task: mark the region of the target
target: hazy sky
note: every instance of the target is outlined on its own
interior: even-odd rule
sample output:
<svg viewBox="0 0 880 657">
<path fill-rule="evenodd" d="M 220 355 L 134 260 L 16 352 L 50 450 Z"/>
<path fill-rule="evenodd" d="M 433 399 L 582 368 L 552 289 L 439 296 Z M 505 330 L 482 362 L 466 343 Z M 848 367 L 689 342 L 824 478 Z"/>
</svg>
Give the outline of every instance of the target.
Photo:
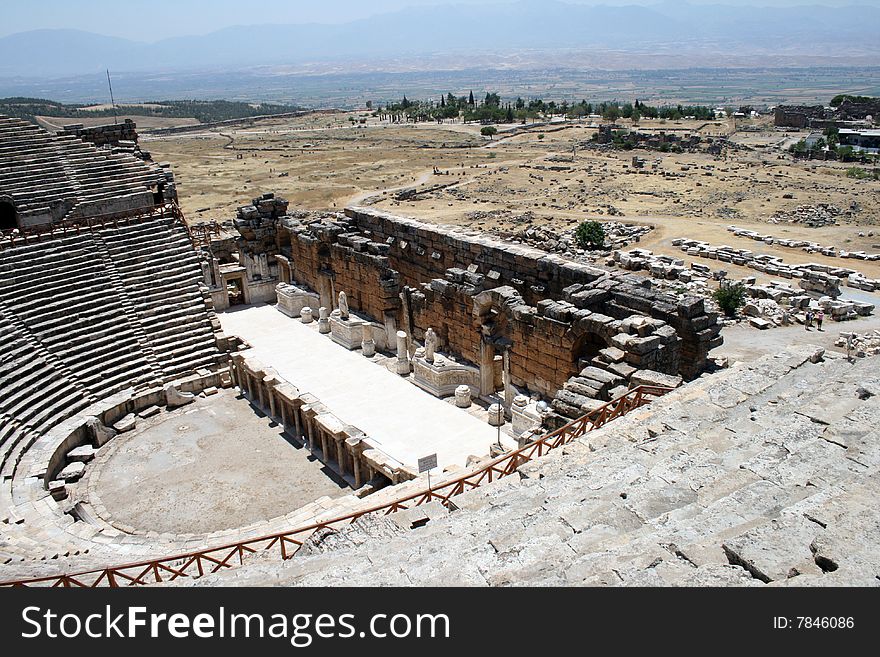
<svg viewBox="0 0 880 657">
<path fill-rule="evenodd" d="M 322 22 L 338 23 L 418 5 L 463 4 L 501 4 L 518 0 L 199 0 L 105 0 L 3 0 L 0 36 L 36 29 L 55 28 L 72 28 L 144 41 L 155 41 L 166 37 L 208 33 L 225 27 L 246 24 Z M 880 0 L 691 0 L 692 4 L 713 4 L 779 6 L 811 4 L 828 5 L 863 5 L 880 6 Z M 657 0 L 564 0 L 571 3 L 616 5 L 635 4 L 657 4 Z"/>
</svg>

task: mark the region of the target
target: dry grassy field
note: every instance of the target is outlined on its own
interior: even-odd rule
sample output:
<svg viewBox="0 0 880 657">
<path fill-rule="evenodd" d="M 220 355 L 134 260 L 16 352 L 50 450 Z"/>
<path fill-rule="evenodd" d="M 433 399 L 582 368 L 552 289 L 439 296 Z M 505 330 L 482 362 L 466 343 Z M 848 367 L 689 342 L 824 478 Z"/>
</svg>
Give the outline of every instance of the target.
<svg viewBox="0 0 880 657">
<path fill-rule="evenodd" d="M 588 122 L 554 124 L 508 135 L 505 127 L 493 141 L 479 135 L 479 125 L 444 124 L 391 125 L 359 113 L 338 113 L 262 121 L 252 126 L 155 137 L 144 135 L 141 142 L 158 159 L 172 162 L 183 208 L 190 220 L 230 220 L 237 206 L 268 190 L 289 198 L 293 207 L 312 209 L 341 209 L 349 204 L 366 203 L 397 213 L 439 223 L 463 224 L 488 231 L 524 228 L 521 216 L 529 211 L 531 224 L 567 228 L 587 218 L 651 224 L 656 227 L 638 246 L 682 257 L 670 240 L 683 236 L 777 255 L 792 263 L 814 261 L 853 267 L 872 277 L 880 277 L 880 263 L 830 258 L 732 236 L 725 227 L 735 225 L 786 238 L 805 239 L 850 250 L 880 251 L 880 183 L 847 178 L 845 163 L 794 160 L 780 147 L 806 134 L 777 132 L 767 120 L 739 125 L 735 133 L 730 123 L 642 121 L 641 131 L 698 131 L 704 136 L 728 135 L 744 147 L 715 156 L 704 153 L 665 153 L 643 150 L 601 152 L 584 147 L 596 130 Z M 775 213 L 815 204 L 833 204 L 843 211 L 835 226 L 812 228 L 799 224 L 767 222 Z M 395 192 L 412 186 L 424 190 L 440 185 L 448 187 L 399 201 Z M 755 275 L 755 271 L 725 266 L 735 276 Z M 633 155 L 647 161 L 638 174 L 631 166 Z"/>
</svg>

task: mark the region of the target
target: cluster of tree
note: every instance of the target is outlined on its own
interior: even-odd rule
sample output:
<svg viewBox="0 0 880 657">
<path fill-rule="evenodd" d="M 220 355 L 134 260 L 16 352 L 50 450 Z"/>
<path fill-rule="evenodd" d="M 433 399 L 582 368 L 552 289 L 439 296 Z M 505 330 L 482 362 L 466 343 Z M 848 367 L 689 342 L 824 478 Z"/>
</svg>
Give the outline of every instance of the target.
<svg viewBox="0 0 880 657">
<path fill-rule="evenodd" d="M 116 114 L 124 114 L 130 116 L 141 116 L 175 118 L 194 118 L 202 123 L 247 118 L 264 115 L 273 115 L 299 111 L 300 107 L 281 104 L 255 104 L 222 100 L 208 101 L 187 100 L 159 101 L 135 105 L 118 105 L 115 111 L 111 108 L 101 109 L 89 109 L 89 105 L 75 104 L 65 104 L 43 99 L 17 97 L 0 99 L 0 114 L 11 116 L 34 122 L 36 116 L 40 116 L 76 119 L 112 117 Z"/>
<path fill-rule="evenodd" d="M 669 106 L 653 106 L 644 104 L 637 99 L 634 103 L 620 103 L 616 101 L 593 104 L 584 100 L 568 109 L 567 114 L 571 118 L 579 118 L 591 115 L 601 115 L 604 120 L 613 122 L 621 118 L 630 119 L 636 124 L 643 118 L 656 119 L 679 120 L 686 117 L 692 117 L 698 120 L 713 120 L 715 116 L 713 108 L 705 106 L 685 106 L 681 105 Z"/>
<path fill-rule="evenodd" d="M 449 119 L 460 119 L 466 122 L 495 123 L 523 123 L 527 121 L 557 116 L 564 116 L 575 119 L 598 114 L 605 120 L 613 122 L 621 118 L 629 119 L 636 123 L 642 118 L 677 120 L 687 117 L 693 117 L 699 120 L 714 120 L 714 109 L 704 106 L 653 106 L 644 104 L 637 99 L 634 103 L 620 103 L 616 101 L 593 103 L 583 100 L 578 103 L 548 101 L 538 98 L 528 100 L 518 97 L 515 101 L 504 103 L 498 93 L 487 93 L 484 99 L 477 101 L 471 91 L 468 96 L 456 97 L 452 92 L 442 97 L 439 103 L 435 101 L 413 101 L 404 96 L 403 100 L 378 109 L 376 115 L 382 118 L 397 121 L 441 121 Z"/>
<path fill-rule="evenodd" d="M 831 107 L 838 107 L 845 101 L 858 104 L 865 103 L 871 103 L 876 101 L 879 99 L 872 97 L 844 94 L 836 95 L 830 102 Z"/>
<path fill-rule="evenodd" d="M 522 98 L 515 102 L 503 103 L 499 94 L 490 92 L 481 100 L 476 99 L 472 91 L 468 95 L 458 97 L 451 93 L 441 96 L 440 101 L 413 101 L 404 96 L 402 101 L 390 104 L 377 110 L 374 114 L 384 120 L 421 122 L 460 119 L 466 122 L 495 123 L 506 123 L 523 122 L 528 119 L 536 119 L 543 115 L 545 109 L 542 102 L 540 108 L 534 100 L 527 104 Z"/>
<path fill-rule="evenodd" d="M 631 133 L 626 130 L 616 130 L 612 132 L 612 143 L 616 148 L 624 150 L 632 150 L 640 146 L 639 141 Z M 681 145 L 663 142 L 659 147 L 659 152 L 664 152 L 683 153 Z M 599 133 L 595 133 L 591 136 L 592 141 L 598 141 Z"/>
</svg>

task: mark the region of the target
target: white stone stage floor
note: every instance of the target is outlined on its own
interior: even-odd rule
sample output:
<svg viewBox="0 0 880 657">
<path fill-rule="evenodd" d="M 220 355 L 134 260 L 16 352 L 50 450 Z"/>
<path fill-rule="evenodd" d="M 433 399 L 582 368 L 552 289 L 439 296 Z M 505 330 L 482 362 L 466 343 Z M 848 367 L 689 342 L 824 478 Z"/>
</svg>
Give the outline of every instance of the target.
<svg viewBox="0 0 880 657">
<path fill-rule="evenodd" d="M 437 452 L 439 468 L 455 464 L 465 466 L 469 455 L 486 456 L 497 437 L 496 429 L 465 411 L 418 388 L 406 379 L 363 356 L 359 350 L 349 351 L 318 332 L 316 323 L 306 325 L 281 313 L 272 305 L 256 305 L 217 313 L 225 334 L 239 336 L 252 346 L 248 353 L 305 393 L 313 394 L 339 419 L 362 430 L 379 449 L 403 464 L 415 467 L 417 459 Z M 502 444 L 507 448 L 516 448 L 515 441 L 502 431 Z"/>
</svg>

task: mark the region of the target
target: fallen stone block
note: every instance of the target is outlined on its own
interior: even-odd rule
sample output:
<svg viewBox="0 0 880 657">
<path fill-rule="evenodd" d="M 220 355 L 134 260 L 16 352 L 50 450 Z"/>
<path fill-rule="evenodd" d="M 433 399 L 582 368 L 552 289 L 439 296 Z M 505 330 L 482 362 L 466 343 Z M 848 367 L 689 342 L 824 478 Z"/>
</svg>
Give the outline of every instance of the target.
<svg viewBox="0 0 880 657">
<path fill-rule="evenodd" d="M 94 459 L 96 450 L 89 445 L 83 445 L 68 452 L 67 457 L 68 461 L 73 462 L 79 462 L 86 463 Z"/>
<path fill-rule="evenodd" d="M 158 406 L 154 406 L 147 407 L 147 408 L 138 413 L 138 417 L 144 419 L 149 418 L 158 414 L 161 410 Z"/>
<path fill-rule="evenodd" d="M 112 426 L 119 433 L 124 433 L 133 430 L 136 426 L 137 417 L 133 414 L 128 414 Z"/>
<path fill-rule="evenodd" d="M 194 394 L 180 391 L 174 386 L 171 384 L 167 384 L 164 389 L 165 401 L 169 409 L 177 408 L 194 402 L 196 398 Z"/>
<path fill-rule="evenodd" d="M 75 462 L 68 465 L 58 474 L 57 478 L 68 483 L 78 481 L 85 473 L 86 465 L 81 462 Z"/>
<path fill-rule="evenodd" d="M 683 381 L 682 377 L 675 375 L 670 375 L 650 370 L 643 369 L 635 372 L 630 378 L 631 385 L 636 386 L 641 385 L 674 388 L 680 387 Z"/>
</svg>

